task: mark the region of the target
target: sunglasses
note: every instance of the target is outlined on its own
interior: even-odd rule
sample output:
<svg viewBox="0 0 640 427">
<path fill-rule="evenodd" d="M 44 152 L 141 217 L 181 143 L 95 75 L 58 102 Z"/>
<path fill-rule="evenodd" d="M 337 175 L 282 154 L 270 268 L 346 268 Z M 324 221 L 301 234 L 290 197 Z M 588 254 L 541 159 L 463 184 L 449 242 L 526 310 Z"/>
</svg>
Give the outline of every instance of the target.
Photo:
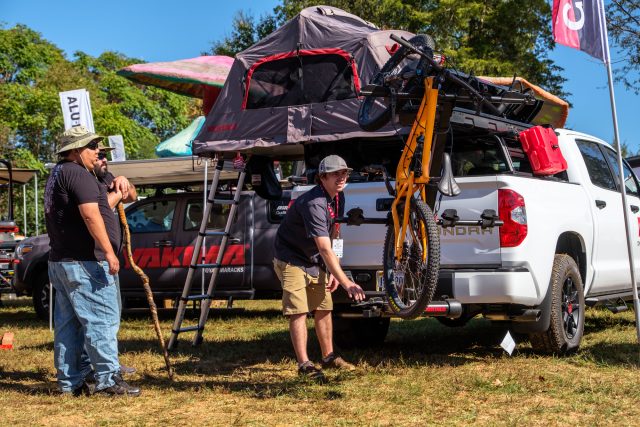
<svg viewBox="0 0 640 427">
<path fill-rule="evenodd" d="M 92 150 L 96 150 L 98 147 L 100 141 L 98 140 L 94 140 L 85 146 L 85 148 Z"/>
<path fill-rule="evenodd" d="M 99 161 L 100 160 L 104 160 L 107 159 L 107 153 L 103 151 L 102 151 L 100 152 L 99 152 L 97 157 Z"/>
</svg>

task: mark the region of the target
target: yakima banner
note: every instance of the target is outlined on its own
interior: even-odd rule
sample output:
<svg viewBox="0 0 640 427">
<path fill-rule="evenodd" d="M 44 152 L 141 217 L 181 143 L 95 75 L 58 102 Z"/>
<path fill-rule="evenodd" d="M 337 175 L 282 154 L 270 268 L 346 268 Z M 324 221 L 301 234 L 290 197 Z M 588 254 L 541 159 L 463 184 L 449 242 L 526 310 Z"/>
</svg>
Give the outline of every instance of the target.
<svg viewBox="0 0 640 427">
<path fill-rule="evenodd" d="M 555 42 L 581 50 L 605 62 L 609 62 L 609 54 L 606 42 L 607 36 L 603 0 L 553 0 L 553 30 Z"/>
<path fill-rule="evenodd" d="M 64 121 L 65 130 L 66 130 L 72 127 L 82 125 L 92 132 L 95 132 L 89 94 L 85 88 L 59 93 Z"/>
<path fill-rule="evenodd" d="M 113 135 L 108 137 L 109 147 L 115 148 L 111 153 L 112 157 L 112 161 L 125 161 L 126 159 L 124 144 L 122 135 Z"/>
</svg>

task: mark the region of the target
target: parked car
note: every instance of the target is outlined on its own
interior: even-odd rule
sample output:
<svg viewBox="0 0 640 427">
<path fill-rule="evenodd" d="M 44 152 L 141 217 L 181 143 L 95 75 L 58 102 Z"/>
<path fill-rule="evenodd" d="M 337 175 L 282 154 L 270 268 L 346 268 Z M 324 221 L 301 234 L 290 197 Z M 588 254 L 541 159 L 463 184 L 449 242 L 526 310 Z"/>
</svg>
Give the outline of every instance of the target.
<svg viewBox="0 0 640 427">
<path fill-rule="evenodd" d="M 159 194 L 134 203 L 125 210 L 131 235 L 133 258 L 149 277 L 154 296 L 159 300 L 178 298 L 182 292 L 203 212 L 203 196 L 201 192 Z M 264 200 L 251 191 L 244 191 L 241 197 L 237 216 L 233 222 L 229 242 L 213 297 L 223 299 L 278 298 L 282 289 L 272 267 L 273 250 L 272 244 L 277 228 L 286 211 L 290 197 L 289 192 L 284 193 L 282 199 L 275 201 Z M 20 262 L 17 266 L 14 287 L 17 291 L 32 296 L 35 309 L 41 318 L 48 318 L 49 304 L 49 280 L 47 270 L 49 240 L 47 234 L 26 239 L 17 246 L 16 255 Z M 140 280 L 122 254 L 120 259 L 122 267 L 119 274 L 124 309 L 147 304 Z M 215 205 L 208 226 L 212 229 L 223 229 L 226 223 L 230 205 Z M 208 237 L 206 241 L 205 262 L 213 264 L 218 252 L 221 237 Z M 206 290 L 211 271 L 204 270 L 204 280 L 199 273 L 191 290 L 196 294 L 203 293 L 199 281 Z M 219 198 L 231 198 L 231 194 L 219 194 Z"/>
</svg>

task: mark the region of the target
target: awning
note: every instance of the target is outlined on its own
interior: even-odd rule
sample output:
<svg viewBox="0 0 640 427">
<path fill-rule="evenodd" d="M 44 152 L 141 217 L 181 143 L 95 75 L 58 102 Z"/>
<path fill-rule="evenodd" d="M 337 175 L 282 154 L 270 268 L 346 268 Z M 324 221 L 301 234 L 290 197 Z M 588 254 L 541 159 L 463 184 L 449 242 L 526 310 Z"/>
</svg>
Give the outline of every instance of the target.
<svg viewBox="0 0 640 427">
<path fill-rule="evenodd" d="M 12 168 L 12 175 L 14 184 L 25 184 L 29 182 L 39 171 L 34 169 Z M 8 169 L 4 168 L 0 168 L 0 184 L 7 184 L 9 181 L 9 174 Z"/>
<path fill-rule="evenodd" d="M 141 160 L 132 160 L 116 162 L 109 162 L 108 167 L 110 172 L 115 176 L 121 175 L 126 177 L 130 182 L 137 186 L 146 185 L 163 185 L 172 184 L 203 183 L 204 179 L 204 172 L 206 159 L 197 157 L 186 156 L 182 157 L 165 158 Z M 233 169 L 232 161 L 226 161 L 221 175 L 219 180 L 237 180 L 238 175 L 238 171 Z M 208 174 L 208 180 L 210 181 L 215 170 L 213 166 L 209 165 L 207 170 Z"/>
</svg>

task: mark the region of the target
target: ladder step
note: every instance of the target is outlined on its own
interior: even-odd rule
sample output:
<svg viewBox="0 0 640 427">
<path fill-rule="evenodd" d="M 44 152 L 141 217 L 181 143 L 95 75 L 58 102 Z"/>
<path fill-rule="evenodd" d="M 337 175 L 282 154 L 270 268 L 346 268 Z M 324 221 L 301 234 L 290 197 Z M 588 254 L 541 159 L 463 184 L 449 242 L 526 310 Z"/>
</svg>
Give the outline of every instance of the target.
<svg viewBox="0 0 640 427">
<path fill-rule="evenodd" d="M 212 199 L 208 199 L 206 200 L 210 203 L 221 205 L 231 205 L 235 204 L 235 200 L 233 199 L 216 199 L 210 200 Z"/>
<path fill-rule="evenodd" d="M 201 327 L 197 325 L 193 326 L 190 326 L 181 328 L 177 330 L 172 330 L 173 333 L 176 334 L 187 332 L 195 331 L 204 330 L 204 327 Z"/>
<path fill-rule="evenodd" d="M 210 236 L 227 236 L 230 234 L 223 231 L 208 231 L 208 230 L 202 233 L 197 233 L 201 236 L 205 237 Z"/>
<path fill-rule="evenodd" d="M 213 264 L 192 264 L 191 263 L 190 268 L 194 269 L 199 268 L 217 268 L 221 267 L 221 264 L 212 263 Z"/>
<path fill-rule="evenodd" d="M 197 301 L 209 299 L 211 299 L 213 298 L 206 294 L 203 294 L 199 295 L 191 295 L 185 298 L 184 297 L 180 297 L 181 300 L 184 301 Z"/>
</svg>

